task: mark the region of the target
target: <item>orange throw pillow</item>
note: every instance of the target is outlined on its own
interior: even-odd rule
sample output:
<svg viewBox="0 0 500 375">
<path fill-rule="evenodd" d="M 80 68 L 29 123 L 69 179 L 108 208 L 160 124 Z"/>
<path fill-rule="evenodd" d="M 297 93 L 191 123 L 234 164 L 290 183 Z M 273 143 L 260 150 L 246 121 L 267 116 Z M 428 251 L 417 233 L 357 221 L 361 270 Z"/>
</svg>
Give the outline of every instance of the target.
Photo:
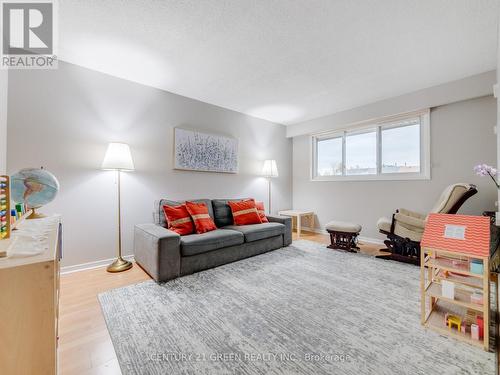
<svg viewBox="0 0 500 375">
<path fill-rule="evenodd" d="M 193 222 L 189 213 L 185 205 L 173 206 L 164 205 L 163 209 L 169 229 L 181 235 L 185 235 L 194 233 L 194 227 Z"/>
<path fill-rule="evenodd" d="M 229 201 L 228 204 L 231 209 L 235 225 L 239 225 L 258 224 L 262 223 L 258 212 L 255 205 L 255 201 L 253 199 L 251 200 L 239 201 L 235 202 Z"/>
<path fill-rule="evenodd" d="M 217 228 L 212 218 L 210 217 L 208 209 L 205 203 L 197 203 L 186 201 L 185 204 L 188 211 L 191 217 L 194 222 L 196 233 L 200 234 L 214 230 L 218 229 Z"/>
<path fill-rule="evenodd" d="M 265 212 L 264 203 L 262 202 L 255 202 L 255 205 L 262 223 L 266 223 L 269 222 L 266 216 Z"/>
</svg>

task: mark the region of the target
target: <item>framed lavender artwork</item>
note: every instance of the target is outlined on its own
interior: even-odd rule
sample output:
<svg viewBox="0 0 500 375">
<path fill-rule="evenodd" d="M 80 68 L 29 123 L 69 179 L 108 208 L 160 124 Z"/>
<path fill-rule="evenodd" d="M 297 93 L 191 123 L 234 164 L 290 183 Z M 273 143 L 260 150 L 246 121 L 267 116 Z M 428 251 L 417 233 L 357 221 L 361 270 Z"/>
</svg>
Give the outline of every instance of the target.
<svg viewBox="0 0 500 375">
<path fill-rule="evenodd" d="M 231 137 L 180 128 L 174 128 L 174 168 L 182 170 L 228 173 L 238 173 L 238 140 Z"/>
</svg>

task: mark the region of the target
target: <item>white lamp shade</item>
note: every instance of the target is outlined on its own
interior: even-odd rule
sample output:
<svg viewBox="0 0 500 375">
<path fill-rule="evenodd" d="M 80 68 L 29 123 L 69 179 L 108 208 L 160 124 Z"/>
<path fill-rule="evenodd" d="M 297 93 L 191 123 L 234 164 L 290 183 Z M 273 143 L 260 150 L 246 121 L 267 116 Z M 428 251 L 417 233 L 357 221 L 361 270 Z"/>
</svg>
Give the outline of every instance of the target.
<svg viewBox="0 0 500 375">
<path fill-rule="evenodd" d="M 278 172 L 276 160 L 265 160 L 264 163 L 262 173 L 265 177 L 278 177 Z"/>
<path fill-rule="evenodd" d="M 120 143 L 109 143 L 102 165 L 102 169 L 109 170 L 115 170 L 132 171 L 135 169 L 131 154 L 130 149 L 128 144 Z"/>
</svg>

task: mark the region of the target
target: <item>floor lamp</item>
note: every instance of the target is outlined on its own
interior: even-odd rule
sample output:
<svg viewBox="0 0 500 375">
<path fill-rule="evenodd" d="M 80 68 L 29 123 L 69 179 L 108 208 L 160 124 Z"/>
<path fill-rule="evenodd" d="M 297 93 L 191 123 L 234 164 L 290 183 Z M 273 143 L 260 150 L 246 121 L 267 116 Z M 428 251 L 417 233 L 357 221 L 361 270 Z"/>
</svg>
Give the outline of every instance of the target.
<svg viewBox="0 0 500 375">
<path fill-rule="evenodd" d="M 115 170 L 117 174 L 118 204 L 118 248 L 117 259 L 107 267 L 107 272 L 121 272 L 129 269 L 132 267 L 132 263 L 122 258 L 121 239 L 121 171 L 134 171 L 134 166 L 129 146 L 123 143 L 109 143 L 102 165 L 102 170 Z"/>
<path fill-rule="evenodd" d="M 264 177 L 268 178 L 268 201 L 269 212 L 270 216 L 272 214 L 271 199 L 271 178 L 278 177 L 278 172 L 276 160 L 268 159 L 270 160 L 265 160 L 264 163 L 262 173 Z"/>
</svg>

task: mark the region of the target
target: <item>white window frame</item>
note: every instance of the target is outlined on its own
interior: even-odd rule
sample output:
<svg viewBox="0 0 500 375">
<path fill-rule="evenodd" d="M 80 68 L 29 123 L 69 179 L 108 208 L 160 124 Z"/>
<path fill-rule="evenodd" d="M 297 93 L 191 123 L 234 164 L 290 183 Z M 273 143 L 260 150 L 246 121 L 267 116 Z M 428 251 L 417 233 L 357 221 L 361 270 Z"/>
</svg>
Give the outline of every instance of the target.
<svg viewBox="0 0 500 375">
<path fill-rule="evenodd" d="M 325 132 L 317 133 L 310 136 L 310 141 L 311 149 L 309 154 L 312 159 L 310 162 L 310 171 L 311 181 L 354 181 L 391 180 L 395 181 L 406 180 L 431 180 L 430 145 L 430 110 L 426 109 L 398 115 L 381 118 L 351 125 L 347 127 Z M 400 124 L 402 121 L 414 119 L 420 116 L 420 172 L 416 173 L 412 172 L 386 173 L 382 173 L 382 130 L 405 126 Z M 375 130 L 377 139 L 376 154 L 377 174 L 355 175 L 346 175 L 346 135 L 366 132 Z M 321 140 L 332 139 L 330 138 L 342 137 L 343 141 L 342 154 L 342 167 L 343 175 L 327 176 L 317 176 L 317 142 Z"/>
</svg>

